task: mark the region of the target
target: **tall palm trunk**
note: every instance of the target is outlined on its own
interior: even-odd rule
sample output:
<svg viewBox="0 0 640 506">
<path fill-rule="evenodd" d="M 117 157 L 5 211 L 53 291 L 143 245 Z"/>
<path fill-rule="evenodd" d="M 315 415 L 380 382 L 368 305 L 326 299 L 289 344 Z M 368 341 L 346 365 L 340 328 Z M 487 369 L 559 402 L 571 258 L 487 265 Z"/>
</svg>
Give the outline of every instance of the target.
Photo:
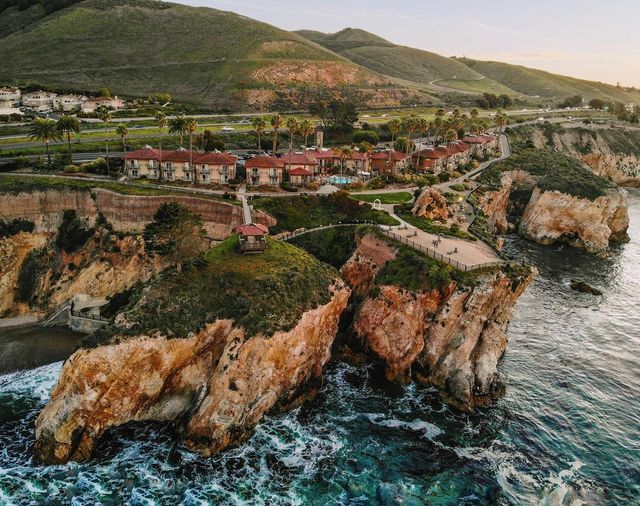
<svg viewBox="0 0 640 506">
<path fill-rule="evenodd" d="M 50 151 L 49 140 L 45 140 L 44 142 L 47 154 L 48 164 L 50 167 L 51 165 L 51 156 Z"/>
<path fill-rule="evenodd" d="M 259 131 L 257 131 L 257 148 L 259 152 L 261 149 L 261 132 Z"/>
<path fill-rule="evenodd" d="M 107 137 L 106 144 L 106 155 L 107 173 L 108 178 L 110 175 L 110 171 L 109 152 L 109 140 Z"/>
<path fill-rule="evenodd" d="M 190 167 L 193 174 L 192 184 L 196 186 L 196 179 L 197 177 L 195 168 L 193 165 L 193 136 L 190 132 L 189 138 L 190 144 Z"/>
<path fill-rule="evenodd" d="M 68 131 L 66 132 L 68 144 L 68 149 L 69 163 L 72 163 L 72 154 L 70 136 L 71 131 Z"/>
<path fill-rule="evenodd" d="M 274 129 L 273 140 L 273 146 L 272 153 L 275 157 L 277 150 L 277 142 L 278 130 L 276 129 Z"/>
</svg>

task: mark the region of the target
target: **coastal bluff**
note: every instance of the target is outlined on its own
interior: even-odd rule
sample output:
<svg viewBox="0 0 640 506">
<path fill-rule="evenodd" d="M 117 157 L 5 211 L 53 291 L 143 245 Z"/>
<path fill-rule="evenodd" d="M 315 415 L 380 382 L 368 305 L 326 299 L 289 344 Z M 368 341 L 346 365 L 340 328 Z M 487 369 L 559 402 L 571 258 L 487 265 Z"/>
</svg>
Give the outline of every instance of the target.
<svg viewBox="0 0 640 506">
<path fill-rule="evenodd" d="M 145 225 L 152 220 L 153 215 L 161 204 L 171 201 L 176 201 L 200 215 L 203 221 L 203 225 L 209 236 L 216 239 L 223 239 L 232 234 L 235 227 L 243 223 L 242 207 L 218 200 L 179 195 L 145 196 L 127 195 L 100 188 L 86 189 L 51 189 L 14 193 L 4 193 L 0 199 L 0 215 L 7 220 L 22 219 L 33 221 L 36 232 L 55 232 L 60 223 L 63 211 L 70 209 L 75 209 L 78 215 L 94 222 L 100 213 L 118 232 L 141 233 Z M 270 226 L 274 224 L 274 220 L 261 211 L 253 211 L 253 218 L 255 222 Z"/>
</svg>

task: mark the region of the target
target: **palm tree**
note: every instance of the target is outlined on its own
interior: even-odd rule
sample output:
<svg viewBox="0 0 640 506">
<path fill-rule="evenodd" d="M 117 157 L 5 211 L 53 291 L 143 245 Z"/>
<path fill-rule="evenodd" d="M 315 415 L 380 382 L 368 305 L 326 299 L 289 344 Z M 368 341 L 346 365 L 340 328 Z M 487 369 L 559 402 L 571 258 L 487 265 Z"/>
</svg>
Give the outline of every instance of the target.
<svg viewBox="0 0 640 506">
<path fill-rule="evenodd" d="M 72 157 L 71 143 L 70 139 L 72 133 L 80 134 L 80 124 L 77 118 L 73 116 L 65 115 L 58 119 L 57 124 L 57 128 L 61 134 L 65 134 L 67 138 L 68 150 L 69 163 L 72 163 Z"/>
<path fill-rule="evenodd" d="M 42 141 L 46 149 L 49 167 L 51 165 L 50 142 L 62 139 L 62 135 L 59 129 L 58 129 L 56 121 L 49 119 L 38 117 L 31 124 L 29 130 L 29 137 L 30 139 Z"/>
<path fill-rule="evenodd" d="M 313 133 L 315 129 L 312 123 L 309 120 L 305 120 L 301 122 L 299 130 L 300 134 L 304 136 L 304 146 L 305 150 L 306 150 L 308 143 L 308 137 L 313 134 Z"/>
<path fill-rule="evenodd" d="M 180 145 L 182 148 L 184 135 L 187 131 L 187 119 L 183 116 L 179 115 L 169 120 L 168 125 L 168 131 L 170 135 L 178 135 L 180 139 Z"/>
<path fill-rule="evenodd" d="M 387 123 L 387 127 L 389 131 L 391 134 L 391 145 L 393 146 L 395 139 L 397 135 L 401 130 L 402 128 L 402 124 L 400 120 L 398 119 L 392 119 Z"/>
<path fill-rule="evenodd" d="M 430 123 L 424 118 L 417 118 L 416 121 L 415 126 L 420 138 L 422 138 L 422 134 L 428 131 L 430 127 Z M 419 156 L 417 156 L 416 159 L 416 164 L 415 168 L 417 173 L 419 166 Z"/>
<path fill-rule="evenodd" d="M 187 121 L 186 126 L 186 130 L 189 134 L 190 152 L 190 167 L 193 173 L 192 184 L 196 184 L 196 172 L 193 165 L 193 138 L 198 129 L 198 125 L 197 121 L 193 118 L 192 118 Z"/>
<path fill-rule="evenodd" d="M 338 153 L 340 157 L 341 163 L 341 175 L 343 175 L 344 169 L 345 169 L 344 164 L 345 159 L 352 156 L 353 152 L 351 148 L 347 146 L 343 146 L 343 147 L 338 148 Z"/>
<path fill-rule="evenodd" d="M 266 127 L 266 123 L 263 117 L 254 117 L 252 121 L 253 127 L 257 135 L 257 146 L 258 150 L 261 150 L 261 134 L 265 131 Z"/>
<path fill-rule="evenodd" d="M 155 115 L 155 123 L 158 128 L 159 132 L 159 159 L 158 174 L 158 178 L 160 182 L 163 180 L 162 171 L 162 137 L 164 128 L 167 126 L 166 114 L 162 111 L 157 111 Z"/>
<path fill-rule="evenodd" d="M 283 119 L 280 114 L 276 114 L 270 118 L 270 122 L 273 129 L 273 155 L 275 155 L 277 151 L 278 132 L 281 127 L 283 123 Z"/>
<path fill-rule="evenodd" d="M 105 106 L 100 106 L 97 110 L 98 116 L 101 121 L 106 124 L 110 123 L 111 116 L 111 112 Z M 109 176 L 110 169 L 109 158 L 109 135 L 107 132 L 106 139 L 106 154 L 107 172 L 107 176 Z"/>
<path fill-rule="evenodd" d="M 291 152 L 293 149 L 293 145 L 294 135 L 298 132 L 299 126 L 296 118 L 292 116 L 288 118 L 286 122 L 286 126 L 289 132 L 289 151 Z"/>
<path fill-rule="evenodd" d="M 125 156 L 126 156 L 126 144 L 125 140 L 129 133 L 128 128 L 123 124 L 119 124 L 116 128 L 116 132 L 117 134 L 121 139 Z"/>
<path fill-rule="evenodd" d="M 475 108 L 470 111 L 470 117 L 474 120 L 476 120 L 479 116 L 479 111 Z"/>
<path fill-rule="evenodd" d="M 500 113 L 497 113 L 494 119 L 495 124 L 498 129 L 498 133 L 501 133 L 506 126 L 507 126 L 509 122 L 507 113 L 502 112 L 498 112 Z"/>
<path fill-rule="evenodd" d="M 417 129 L 419 120 L 417 116 L 413 115 L 403 119 L 404 128 L 408 133 L 408 142 L 406 148 L 406 156 L 409 157 L 411 156 L 413 149 L 413 141 L 412 136 Z"/>
</svg>

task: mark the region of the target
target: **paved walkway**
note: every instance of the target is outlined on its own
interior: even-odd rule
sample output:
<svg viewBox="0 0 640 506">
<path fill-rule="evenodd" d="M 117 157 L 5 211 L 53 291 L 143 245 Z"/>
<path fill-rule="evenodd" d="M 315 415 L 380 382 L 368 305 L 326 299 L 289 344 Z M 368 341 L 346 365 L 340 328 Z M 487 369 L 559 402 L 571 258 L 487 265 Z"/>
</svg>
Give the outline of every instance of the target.
<svg viewBox="0 0 640 506">
<path fill-rule="evenodd" d="M 501 258 L 498 255 L 492 248 L 481 241 L 469 241 L 449 236 L 432 234 L 425 232 L 414 227 L 409 226 L 409 228 L 399 227 L 395 227 L 391 229 L 392 232 L 417 244 L 424 248 L 432 250 L 450 259 L 458 262 L 472 268 L 478 265 L 495 262 L 500 262 Z M 434 241 L 440 241 L 436 247 Z"/>
</svg>

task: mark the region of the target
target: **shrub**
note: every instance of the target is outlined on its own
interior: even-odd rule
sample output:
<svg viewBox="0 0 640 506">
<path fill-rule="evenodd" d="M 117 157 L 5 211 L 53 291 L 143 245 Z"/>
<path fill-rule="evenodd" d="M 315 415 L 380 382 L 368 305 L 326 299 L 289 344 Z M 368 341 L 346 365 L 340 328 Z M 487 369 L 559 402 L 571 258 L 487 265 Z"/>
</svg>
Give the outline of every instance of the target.
<svg viewBox="0 0 640 506">
<path fill-rule="evenodd" d="M 367 142 L 375 146 L 381 141 L 377 132 L 370 130 L 361 130 L 357 131 L 353 134 L 352 140 L 354 144 L 359 144 L 363 142 Z"/>
<path fill-rule="evenodd" d="M 79 166 L 73 165 L 67 165 L 63 168 L 63 172 L 66 173 L 77 173 L 81 171 L 81 169 Z"/>
<path fill-rule="evenodd" d="M 30 251 L 23 262 L 21 266 L 16 287 L 16 292 L 15 299 L 19 302 L 30 303 L 33 301 L 36 291 L 40 284 L 42 277 L 49 267 L 48 257 L 46 248 Z"/>
<path fill-rule="evenodd" d="M 236 194 L 234 193 L 228 192 L 224 192 L 222 198 L 226 200 L 236 200 L 237 198 Z"/>
<path fill-rule="evenodd" d="M 12 236 L 20 232 L 31 232 L 35 229 L 35 225 L 32 221 L 21 219 L 15 219 L 8 222 L 0 221 L 0 238 L 5 237 Z"/>
<path fill-rule="evenodd" d="M 287 182 L 281 182 L 279 186 L 280 186 L 280 188 L 288 192 L 297 192 L 298 190 L 298 188 L 294 186 Z"/>
<path fill-rule="evenodd" d="M 72 209 L 64 210 L 62 222 L 58 229 L 58 234 L 56 240 L 56 245 L 62 250 L 68 253 L 73 253 L 82 247 L 93 233 L 86 228 L 84 222 L 78 218 L 76 211 Z"/>
</svg>

